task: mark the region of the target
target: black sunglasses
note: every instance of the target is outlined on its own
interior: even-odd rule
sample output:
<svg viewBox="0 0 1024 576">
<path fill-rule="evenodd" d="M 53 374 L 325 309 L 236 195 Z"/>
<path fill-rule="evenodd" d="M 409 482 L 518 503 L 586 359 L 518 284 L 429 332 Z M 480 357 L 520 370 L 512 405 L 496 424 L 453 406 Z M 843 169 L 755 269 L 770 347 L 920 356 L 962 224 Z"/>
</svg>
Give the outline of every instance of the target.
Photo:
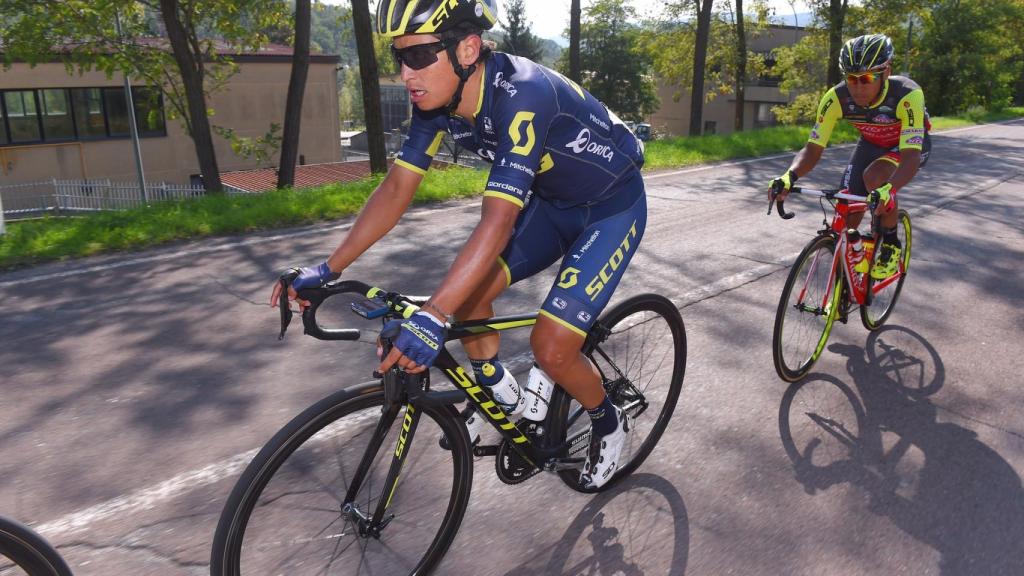
<svg viewBox="0 0 1024 576">
<path fill-rule="evenodd" d="M 448 48 L 451 43 L 444 41 L 413 45 L 402 49 L 396 48 L 393 44 L 390 46 L 391 52 L 397 64 L 400 68 L 403 64 L 414 70 L 419 70 L 427 67 L 438 61 L 438 53 Z"/>
</svg>

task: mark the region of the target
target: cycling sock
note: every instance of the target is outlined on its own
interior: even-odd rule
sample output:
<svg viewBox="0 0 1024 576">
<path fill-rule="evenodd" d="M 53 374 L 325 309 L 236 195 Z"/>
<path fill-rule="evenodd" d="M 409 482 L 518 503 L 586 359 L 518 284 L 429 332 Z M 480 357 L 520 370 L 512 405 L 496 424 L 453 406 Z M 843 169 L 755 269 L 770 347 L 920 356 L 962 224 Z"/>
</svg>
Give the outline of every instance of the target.
<svg viewBox="0 0 1024 576">
<path fill-rule="evenodd" d="M 900 242 L 897 233 L 897 229 L 898 228 L 894 227 L 890 229 L 882 229 L 883 237 L 883 243 L 887 244 L 891 244 L 896 246 L 900 246 Z"/>
<path fill-rule="evenodd" d="M 476 360 L 470 359 L 471 365 L 478 383 L 488 386 L 494 386 L 502 380 L 505 370 L 499 360 L 497 354 L 493 358 L 482 360 Z"/>
<path fill-rule="evenodd" d="M 594 435 L 599 436 L 605 436 L 615 431 L 618 426 L 618 420 L 615 408 L 606 394 L 603 401 L 597 408 L 587 410 L 592 422 L 592 430 Z"/>
</svg>

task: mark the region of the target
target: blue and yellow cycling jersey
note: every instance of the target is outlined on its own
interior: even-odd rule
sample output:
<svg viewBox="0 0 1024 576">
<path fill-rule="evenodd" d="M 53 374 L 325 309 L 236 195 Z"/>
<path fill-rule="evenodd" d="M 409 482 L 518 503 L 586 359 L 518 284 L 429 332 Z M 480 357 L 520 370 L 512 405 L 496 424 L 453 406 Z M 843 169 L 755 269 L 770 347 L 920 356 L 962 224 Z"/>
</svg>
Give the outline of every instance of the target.
<svg viewBox="0 0 1024 576">
<path fill-rule="evenodd" d="M 643 163 L 643 145 L 616 116 L 591 94 L 561 74 L 524 58 L 494 52 L 482 64 L 481 87 L 473 123 L 448 115 L 445 110 L 424 112 L 415 107 L 407 139 L 396 160 L 396 164 L 421 174 L 426 172 L 445 132 L 449 132 L 457 143 L 492 163 L 484 195 L 509 200 L 522 208 L 532 192 L 557 207 L 568 207 L 600 201 L 613 195 L 622 183 L 638 175 Z"/>
</svg>

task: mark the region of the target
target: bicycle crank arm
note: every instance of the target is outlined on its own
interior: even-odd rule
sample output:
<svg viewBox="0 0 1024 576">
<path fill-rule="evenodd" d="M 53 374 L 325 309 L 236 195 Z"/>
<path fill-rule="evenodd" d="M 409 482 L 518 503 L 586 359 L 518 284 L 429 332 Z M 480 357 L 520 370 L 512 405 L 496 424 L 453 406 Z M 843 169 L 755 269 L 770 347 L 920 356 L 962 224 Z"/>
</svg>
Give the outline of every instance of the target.
<svg viewBox="0 0 1024 576">
<path fill-rule="evenodd" d="M 557 472 L 563 470 L 578 470 L 582 468 L 585 458 L 575 457 L 577 458 L 558 458 L 547 461 L 543 465 L 543 470 L 550 472 Z"/>
</svg>

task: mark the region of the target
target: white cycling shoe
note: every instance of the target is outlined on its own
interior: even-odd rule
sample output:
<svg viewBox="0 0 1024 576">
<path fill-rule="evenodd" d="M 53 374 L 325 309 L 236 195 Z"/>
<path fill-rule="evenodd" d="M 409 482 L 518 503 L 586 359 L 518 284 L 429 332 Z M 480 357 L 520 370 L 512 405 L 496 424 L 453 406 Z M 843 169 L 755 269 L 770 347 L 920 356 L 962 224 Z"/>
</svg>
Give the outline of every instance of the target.
<svg viewBox="0 0 1024 576">
<path fill-rule="evenodd" d="M 582 484 L 588 488 L 599 488 L 606 484 L 614 475 L 619 466 L 621 453 L 626 437 L 630 430 L 627 414 L 617 406 L 616 413 L 618 420 L 618 425 L 614 432 L 598 437 L 592 434 L 586 460 L 580 478 Z"/>
</svg>

